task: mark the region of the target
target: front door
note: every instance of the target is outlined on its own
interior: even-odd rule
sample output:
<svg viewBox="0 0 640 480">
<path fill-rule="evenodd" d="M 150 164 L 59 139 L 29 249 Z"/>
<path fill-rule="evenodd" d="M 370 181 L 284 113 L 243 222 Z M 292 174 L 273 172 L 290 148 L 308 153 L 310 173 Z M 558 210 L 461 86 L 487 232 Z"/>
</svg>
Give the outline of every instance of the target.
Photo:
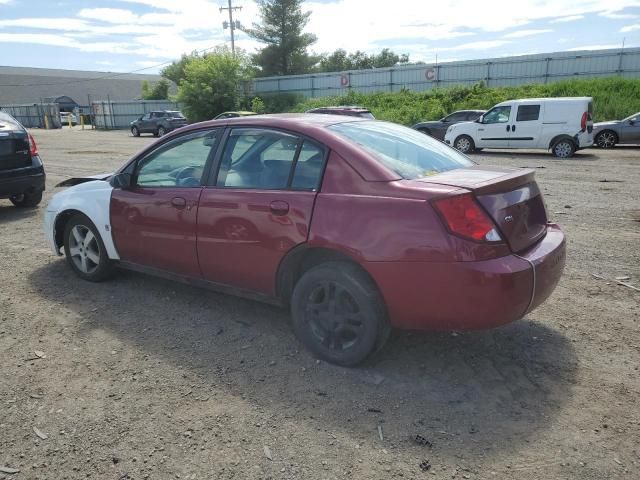
<svg viewBox="0 0 640 480">
<path fill-rule="evenodd" d="M 200 201 L 198 216 L 198 234 L 197 249 L 203 276 L 211 281 L 274 295 L 276 273 L 281 260 L 288 251 L 307 240 L 315 198 L 319 187 L 326 154 L 325 149 L 312 141 L 276 130 L 252 128 L 234 128 L 228 132 L 215 185 L 204 189 Z"/>
<path fill-rule="evenodd" d="M 204 178 L 215 150 L 216 132 L 211 130 L 186 133 L 162 145 L 137 161 L 133 171 L 131 188 L 113 190 L 110 208 L 112 233 L 120 258 L 125 261 L 174 273 L 192 276 L 200 276 L 196 247 L 196 228 L 199 202 Z"/>
<path fill-rule="evenodd" d="M 511 131 L 510 121 L 512 106 L 497 106 L 488 111 L 483 117 L 482 123 L 477 123 L 477 132 L 475 146 L 482 148 L 508 148 Z"/>
<path fill-rule="evenodd" d="M 511 126 L 509 145 L 513 148 L 537 148 L 541 147 L 545 148 L 547 147 L 539 144 L 542 124 L 540 119 L 542 115 L 541 109 L 542 104 L 517 104 L 515 118 L 510 122 Z"/>
<path fill-rule="evenodd" d="M 635 144 L 640 143 L 640 114 L 625 120 L 618 128 L 619 134 L 619 143 L 631 143 Z"/>
</svg>

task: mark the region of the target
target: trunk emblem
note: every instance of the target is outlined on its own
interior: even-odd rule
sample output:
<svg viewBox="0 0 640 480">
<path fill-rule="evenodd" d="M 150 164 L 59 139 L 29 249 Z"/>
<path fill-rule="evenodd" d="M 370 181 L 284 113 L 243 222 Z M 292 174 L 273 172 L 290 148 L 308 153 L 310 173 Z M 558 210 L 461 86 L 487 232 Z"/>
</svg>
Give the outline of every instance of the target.
<svg viewBox="0 0 640 480">
<path fill-rule="evenodd" d="M 514 219 L 512 215 L 508 215 L 504 217 L 504 221 L 508 223 L 513 221 L 513 219 Z"/>
</svg>

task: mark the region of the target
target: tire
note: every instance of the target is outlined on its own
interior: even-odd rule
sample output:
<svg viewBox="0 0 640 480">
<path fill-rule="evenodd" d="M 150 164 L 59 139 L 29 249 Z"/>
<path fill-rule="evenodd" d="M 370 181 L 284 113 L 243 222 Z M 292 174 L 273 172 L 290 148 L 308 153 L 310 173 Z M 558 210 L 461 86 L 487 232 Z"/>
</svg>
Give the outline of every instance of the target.
<svg viewBox="0 0 640 480">
<path fill-rule="evenodd" d="M 37 192 L 27 193 L 10 197 L 10 201 L 12 202 L 14 206 L 22 208 L 33 208 L 37 206 L 42 200 L 43 192 L 38 190 Z"/>
<path fill-rule="evenodd" d="M 618 138 L 615 132 L 609 130 L 605 130 L 597 134 L 595 138 L 595 143 L 598 147 L 603 148 L 613 148 L 618 142 Z"/>
<path fill-rule="evenodd" d="M 555 143 L 552 147 L 552 151 L 553 155 L 557 158 L 568 158 L 572 157 L 576 150 L 575 144 L 572 140 L 566 139 L 561 139 Z"/>
<path fill-rule="evenodd" d="M 76 275 L 85 280 L 93 282 L 101 282 L 111 277 L 115 271 L 114 262 L 109 259 L 103 242 L 97 229 L 88 217 L 82 214 L 76 214 L 67 222 L 64 232 L 64 250 L 67 262 Z"/>
<path fill-rule="evenodd" d="M 161 137 L 165 135 L 167 132 L 165 128 L 166 127 L 160 126 L 157 131 L 157 136 Z"/>
<path fill-rule="evenodd" d="M 462 153 L 467 154 L 472 152 L 476 149 L 472 138 L 467 135 L 461 135 L 455 139 L 453 145 L 456 149 Z"/>
<path fill-rule="evenodd" d="M 291 308 L 294 333 L 305 346 L 318 357 L 330 363 L 350 367 L 359 364 L 375 351 L 381 349 L 391 332 L 383 300 L 375 285 L 365 272 L 356 265 L 345 262 L 327 262 L 312 268 L 303 274 L 295 286 L 291 300 Z"/>
<path fill-rule="evenodd" d="M 134 127 L 131 127 L 131 132 L 134 137 L 138 137 L 140 136 L 140 132 L 138 128 L 136 126 L 132 126 Z"/>
</svg>

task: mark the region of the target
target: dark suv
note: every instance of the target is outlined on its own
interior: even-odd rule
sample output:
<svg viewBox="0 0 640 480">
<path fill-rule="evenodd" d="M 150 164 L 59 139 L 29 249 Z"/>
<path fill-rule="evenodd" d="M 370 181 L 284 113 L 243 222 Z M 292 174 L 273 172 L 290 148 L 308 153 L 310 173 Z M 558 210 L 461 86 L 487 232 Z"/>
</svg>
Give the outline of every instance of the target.
<svg viewBox="0 0 640 480">
<path fill-rule="evenodd" d="M 328 107 L 321 107 L 308 110 L 306 113 L 332 114 L 341 115 L 354 116 L 364 118 L 373 119 L 375 118 L 371 111 L 363 107 L 355 106 L 330 106 Z"/>
<path fill-rule="evenodd" d="M 0 198 L 7 198 L 17 207 L 34 207 L 40 203 L 45 186 L 45 175 L 43 165 L 38 153 L 37 146 L 33 138 L 18 121 L 6 113 L 0 111 Z"/>
<path fill-rule="evenodd" d="M 180 111 L 152 111 L 147 113 L 131 123 L 131 131 L 132 135 L 137 137 L 142 133 L 151 133 L 155 136 L 162 136 L 173 130 L 181 127 L 187 125 L 187 120 Z"/>
<path fill-rule="evenodd" d="M 468 121 L 476 121 L 485 111 L 483 110 L 461 110 L 450 114 L 442 119 L 434 121 L 429 121 L 421 122 L 412 126 L 411 128 L 418 130 L 439 140 L 443 141 L 448 128 L 457 123 Z"/>
</svg>

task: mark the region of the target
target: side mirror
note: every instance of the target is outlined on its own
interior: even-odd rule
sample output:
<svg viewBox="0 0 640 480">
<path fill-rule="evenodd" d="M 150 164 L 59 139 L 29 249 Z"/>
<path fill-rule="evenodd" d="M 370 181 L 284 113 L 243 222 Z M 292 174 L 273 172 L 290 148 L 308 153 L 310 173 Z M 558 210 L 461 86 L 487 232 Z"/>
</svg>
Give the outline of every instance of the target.
<svg viewBox="0 0 640 480">
<path fill-rule="evenodd" d="M 127 189 L 131 187 L 132 182 L 132 178 L 131 174 L 127 173 L 119 173 L 114 175 L 111 179 L 111 184 L 114 188 Z"/>
<path fill-rule="evenodd" d="M 628 121 L 629 125 L 633 125 L 631 126 L 635 125 L 636 121 L 632 119 Z"/>
<path fill-rule="evenodd" d="M 440 121 L 440 122 L 445 123 L 449 123 L 449 120 L 445 117 L 446 118 L 442 118 Z"/>
</svg>

